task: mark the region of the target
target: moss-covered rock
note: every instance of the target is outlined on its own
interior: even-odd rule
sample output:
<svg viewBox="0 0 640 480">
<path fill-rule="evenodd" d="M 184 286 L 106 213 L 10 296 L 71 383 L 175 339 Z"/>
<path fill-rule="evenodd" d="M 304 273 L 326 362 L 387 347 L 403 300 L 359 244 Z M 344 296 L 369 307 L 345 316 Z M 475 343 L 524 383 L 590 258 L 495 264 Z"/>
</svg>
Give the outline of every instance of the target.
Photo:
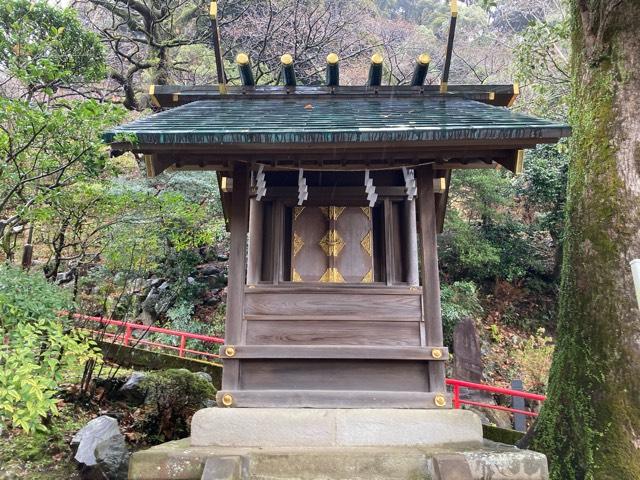
<svg viewBox="0 0 640 480">
<path fill-rule="evenodd" d="M 184 369 L 170 369 L 147 373 L 141 382 L 141 387 L 146 392 L 139 422 L 140 429 L 144 432 L 151 443 L 158 443 L 177 439 L 189 436 L 190 419 L 197 410 L 206 406 L 208 401 L 215 397 L 215 390 L 212 384 L 201 376 Z"/>
<path fill-rule="evenodd" d="M 496 442 L 505 444 L 514 445 L 524 436 L 525 433 L 514 430 L 501 428 L 490 425 L 483 425 L 483 438 Z"/>
</svg>

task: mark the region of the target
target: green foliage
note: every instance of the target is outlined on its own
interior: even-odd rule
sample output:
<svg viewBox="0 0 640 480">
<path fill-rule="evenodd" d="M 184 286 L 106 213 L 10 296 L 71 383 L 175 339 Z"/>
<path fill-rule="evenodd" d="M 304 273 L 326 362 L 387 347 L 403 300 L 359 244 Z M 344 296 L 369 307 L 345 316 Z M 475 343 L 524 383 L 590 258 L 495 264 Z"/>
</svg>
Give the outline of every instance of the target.
<svg viewBox="0 0 640 480">
<path fill-rule="evenodd" d="M 557 251 L 560 247 L 566 179 L 566 157 L 564 147 L 542 147 L 527 154 L 526 173 L 519 177 L 488 170 L 465 171 L 457 172 L 452 181 L 450 207 L 447 212 L 444 232 L 439 239 L 439 253 L 442 272 L 448 281 L 470 279 L 481 285 L 498 280 L 515 281 L 539 278 L 552 283 Z"/>
<path fill-rule="evenodd" d="M 470 318 L 474 319 L 481 315 L 483 311 L 478 296 L 477 288 L 473 282 L 458 281 L 451 284 L 442 284 L 441 291 L 442 319 L 445 345 L 452 346 L 453 342 L 453 332 L 457 323 L 466 318 Z"/>
<path fill-rule="evenodd" d="M 168 259 L 175 259 L 175 263 L 164 267 L 171 269 L 185 269 L 184 265 L 180 265 L 191 255 L 188 251 L 213 243 L 219 234 L 220 224 L 212 221 L 207 207 L 195 202 L 191 201 L 178 191 L 168 189 L 157 191 L 142 183 L 120 180 L 111 184 L 110 193 L 121 204 L 123 209 L 118 219 L 110 230 L 103 254 L 104 265 L 112 271 L 121 271 L 143 276 L 155 270 Z M 189 266 L 189 273 L 198 261 L 192 257 Z"/>
<path fill-rule="evenodd" d="M 214 398 L 215 390 L 211 383 L 199 376 L 185 369 L 169 369 L 161 371 L 148 373 L 143 380 L 141 386 L 146 392 L 145 403 L 143 407 L 143 417 L 140 421 L 140 426 L 147 434 L 150 440 L 154 442 L 160 442 L 178 439 L 188 436 L 190 419 L 197 410 L 204 407 L 207 401 Z"/>
<path fill-rule="evenodd" d="M 532 102 L 528 106 L 529 111 L 543 115 L 547 117 L 566 118 L 567 112 L 567 97 L 569 93 L 570 79 L 568 56 L 570 31 L 568 18 L 557 17 L 551 20 L 537 20 L 530 22 L 525 30 L 521 33 L 519 44 L 516 50 L 516 79 L 529 85 L 533 91 Z"/>
<path fill-rule="evenodd" d="M 103 48 L 97 35 L 84 29 L 72 9 L 60 9 L 42 0 L 33 2 L 26 0 L 4 0 L 0 5 L 0 66 L 31 88 L 51 88 L 63 84 L 98 81 L 105 76 L 105 69 Z"/>
<path fill-rule="evenodd" d="M 567 142 L 563 141 L 556 145 L 545 145 L 529 151 L 526 156 L 526 168 L 523 175 L 517 178 L 515 184 L 516 194 L 524 199 L 524 207 L 529 215 L 533 216 L 533 226 L 539 231 L 548 231 L 553 241 L 560 242 L 564 225 L 564 209 L 566 197 L 566 191 L 568 164 Z"/>
<path fill-rule="evenodd" d="M 4 478 L 19 478 L 27 473 L 26 477 L 30 480 L 67 480 L 76 476 L 76 467 L 72 462 L 59 460 L 69 456 L 69 445 L 70 437 L 83 427 L 90 418 L 88 414 L 72 404 L 65 404 L 61 407 L 59 416 L 51 418 L 46 431 L 26 432 L 19 430 L 4 433 L 2 437 L 2 446 L 0 450 L 0 471 Z"/>
<path fill-rule="evenodd" d="M 547 335 L 544 328 L 539 328 L 534 335 L 530 335 L 514 353 L 514 358 L 519 366 L 518 378 L 522 379 L 528 390 L 544 393 L 546 391 L 548 380 L 548 376 L 551 365 L 554 350 L 553 339 Z"/>
<path fill-rule="evenodd" d="M 0 219 L 7 219 L 0 223 L 0 236 L 5 255 L 11 259 L 13 251 L 7 240 L 13 227 L 18 227 L 38 216 L 37 209 L 53 202 L 60 202 L 60 196 L 76 182 L 89 181 L 103 174 L 108 156 L 98 132 L 121 119 L 121 110 L 115 106 L 89 101 L 69 101 L 54 107 L 46 104 L 39 105 L 0 97 L 0 152 L 0 161 L 4 167 L 0 170 Z"/>
<path fill-rule="evenodd" d="M 55 390 L 62 377 L 64 370 L 90 359 L 99 360 L 98 350 L 94 343 L 73 328 L 59 313 L 71 306 L 68 295 L 45 281 L 40 275 L 30 274 L 8 266 L 0 266 L 0 336 L 4 341 L 0 348 L 0 421 L 28 431 L 43 430 L 43 419 L 49 415 L 58 413 L 54 396 Z"/>
<path fill-rule="evenodd" d="M 447 213 L 444 231 L 438 241 L 439 259 L 441 269 L 447 279 L 468 279 L 482 281 L 489 279 L 500 262 L 500 251 L 498 246 L 493 245 L 481 235 L 479 226 L 463 219 L 458 211 L 451 207 Z"/>
</svg>

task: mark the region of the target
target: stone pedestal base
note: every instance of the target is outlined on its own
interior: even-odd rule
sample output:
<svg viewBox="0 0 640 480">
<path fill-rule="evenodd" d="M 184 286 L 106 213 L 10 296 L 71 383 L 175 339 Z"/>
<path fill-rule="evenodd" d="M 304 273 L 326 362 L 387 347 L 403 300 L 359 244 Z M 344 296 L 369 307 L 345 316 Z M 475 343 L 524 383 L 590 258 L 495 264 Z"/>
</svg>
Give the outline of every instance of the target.
<svg viewBox="0 0 640 480">
<path fill-rule="evenodd" d="M 333 409 L 234 409 L 211 408 L 198 411 L 192 421 L 192 437 L 135 453 L 130 460 L 129 476 L 130 480 L 320 480 L 489 480 L 548 480 L 547 465 L 544 455 L 482 440 L 481 422 L 473 412 L 459 410 Z"/>
<path fill-rule="evenodd" d="M 207 408 L 197 412 L 192 419 L 191 446 L 247 447 L 341 447 L 396 446 L 430 446 L 460 444 L 481 446 L 482 440 L 482 427 L 479 417 L 472 412 L 464 410 L 359 409 L 315 409 Z"/>
</svg>

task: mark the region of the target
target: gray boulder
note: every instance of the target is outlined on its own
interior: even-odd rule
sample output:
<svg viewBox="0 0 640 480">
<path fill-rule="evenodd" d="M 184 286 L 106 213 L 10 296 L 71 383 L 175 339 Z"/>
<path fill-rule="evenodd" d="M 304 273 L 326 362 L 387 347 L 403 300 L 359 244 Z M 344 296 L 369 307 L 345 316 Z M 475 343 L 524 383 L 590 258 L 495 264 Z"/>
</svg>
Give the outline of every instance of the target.
<svg viewBox="0 0 640 480">
<path fill-rule="evenodd" d="M 129 452 L 126 445 L 125 440 L 123 435 L 119 434 L 108 438 L 98 443 L 94 451 L 95 456 L 97 463 L 97 467 L 104 476 L 110 480 L 126 480 L 128 476 L 128 472 Z"/>
<path fill-rule="evenodd" d="M 122 385 L 118 391 L 118 397 L 133 405 L 141 405 L 144 401 L 146 392 L 142 386 L 142 381 L 145 377 L 145 372 L 133 372 L 126 382 Z"/>
<path fill-rule="evenodd" d="M 92 420 L 73 436 L 71 446 L 76 450 L 74 458 L 82 467 L 82 478 L 114 480 L 127 479 L 129 453 L 127 449 L 124 437 L 120 432 L 117 419 L 103 415 Z"/>
</svg>

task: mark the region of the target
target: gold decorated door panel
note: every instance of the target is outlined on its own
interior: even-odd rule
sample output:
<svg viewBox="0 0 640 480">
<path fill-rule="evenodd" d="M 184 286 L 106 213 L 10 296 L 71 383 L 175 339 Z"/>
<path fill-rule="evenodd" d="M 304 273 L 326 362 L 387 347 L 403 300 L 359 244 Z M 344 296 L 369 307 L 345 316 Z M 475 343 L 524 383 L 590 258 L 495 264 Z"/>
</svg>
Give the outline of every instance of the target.
<svg viewBox="0 0 640 480">
<path fill-rule="evenodd" d="M 319 207 L 306 206 L 293 208 L 291 261 L 292 269 L 292 282 L 348 283 L 369 283 L 373 281 L 373 245 L 371 211 L 370 207 Z"/>
</svg>

